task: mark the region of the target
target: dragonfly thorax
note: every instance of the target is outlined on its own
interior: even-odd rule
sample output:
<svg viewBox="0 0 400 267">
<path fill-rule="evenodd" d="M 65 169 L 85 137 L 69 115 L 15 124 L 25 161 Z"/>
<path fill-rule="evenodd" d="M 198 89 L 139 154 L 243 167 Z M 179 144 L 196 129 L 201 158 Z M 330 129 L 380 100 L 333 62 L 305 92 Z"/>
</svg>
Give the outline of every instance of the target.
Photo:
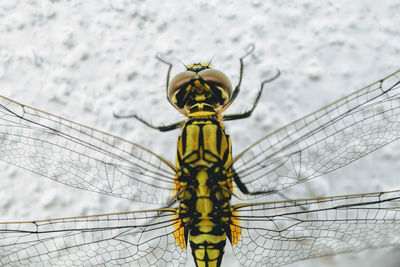
<svg viewBox="0 0 400 267">
<path fill-rule="evenodd" d="M 193 106 L 204 103 L 212 107 L 216 112 L 228 102 L 232 94 L 232 86 L 230 80 L 225 74 L 218 70 L 212 69 L 210 64 L 206 63 L 192 64 L 188 66 L 186 71 L 180 73 L 174 77 L 169 85 L 168 92 L 168 97 L 172 104 L 181 112 L 186 115 L 188 115 Z"/>
</svg>

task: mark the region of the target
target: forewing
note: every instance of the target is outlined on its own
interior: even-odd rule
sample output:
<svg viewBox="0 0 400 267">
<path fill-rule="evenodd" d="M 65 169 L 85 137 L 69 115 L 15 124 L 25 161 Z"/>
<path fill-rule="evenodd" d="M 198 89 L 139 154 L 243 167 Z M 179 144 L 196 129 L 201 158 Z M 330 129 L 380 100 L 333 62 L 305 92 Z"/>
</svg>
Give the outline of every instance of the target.
<svg viewBox="0 0 400 267">
<path fill-rule="evenodd" d="M 253 204 L 235 205 L 233 209 L 235 214 L 234 220 L 241 230 L 237 244 L 232 247 L 237 258 L 243 266 L 277 266 L 311 258 L 348 252 L 355 252 L 370 248 L 378 248 L 386 246 L 400 245 L 400 191 L 387 192 L 333 197 L 317 199 L 310 199 Z"/>
<path fill-rule="evenodd" d="M 114 266 L 128 264 L 132 266 L 184 266 L 186 259 L 186 247 L 176 241 L 175 236 L 182 232 L 181 225 L 176 210 L 171 209 L 154 210 L 111 214 L 37 221 L 28 222 L 0 223 L 0 265 L 5 266 L 35 265 L 50 266 L 99 266 L 110 265 Z"/>
<path fill-rule="evenodd" d="M 343 98 L 264 137 L 237 156 L 233 161 L 233 168 L 235 175 L 247 189 L 251 193 L 256 194 L 264 192 L 274 192 L 303 182 L 338 169 L 395 140 L 400 137 L 400 70 L 389 76 Z M 239 194 L 239 198 L 248 198 L 252 195 Z"/>
<path fill-rule="evenodd" d="M 0 159 L 4 161 L 70 186 L 78 188 L 142 202 L 161 204 L 169 202 L 173 196 L 175 191 L 174 177 L 176 173 L 173 164 L 137 144 L 39 110 L 21 104 L 0 96 Z"/>
</svg>

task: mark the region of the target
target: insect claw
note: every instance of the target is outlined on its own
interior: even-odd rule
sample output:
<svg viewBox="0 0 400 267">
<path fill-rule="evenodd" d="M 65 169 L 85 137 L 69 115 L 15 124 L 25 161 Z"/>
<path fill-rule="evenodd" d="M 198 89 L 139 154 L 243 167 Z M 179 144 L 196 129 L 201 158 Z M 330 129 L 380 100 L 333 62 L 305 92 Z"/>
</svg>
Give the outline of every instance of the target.
<svg viewBox="0 0 400 267">
<path fill-rule="evenodd" d="M 252 42 L 251 45 L 250 43 L 246 49 L 244 50 L 248 51 L 241 57 L 239 58 L 242 59 L 243 59 L 253 53 L 255 49 L 255 46 Z"/>
<path fill-rule="evenodd" d="M 156 52 L 155 58 L 163 63 L 168 65 L 170 66 L 174 65 L 172 63 L 163 58 L 163 56 L 159 51 L 157 54 Z"/>
<path fill-rule="evenodd" d="M 263 81 L 261 84 L 263 85 L 267 83 L 271 82 L 279 77 L 281 73 L 279 69 L 280 68 L 277 68 L 277 72 L 273 77 Z"/>
</svg>

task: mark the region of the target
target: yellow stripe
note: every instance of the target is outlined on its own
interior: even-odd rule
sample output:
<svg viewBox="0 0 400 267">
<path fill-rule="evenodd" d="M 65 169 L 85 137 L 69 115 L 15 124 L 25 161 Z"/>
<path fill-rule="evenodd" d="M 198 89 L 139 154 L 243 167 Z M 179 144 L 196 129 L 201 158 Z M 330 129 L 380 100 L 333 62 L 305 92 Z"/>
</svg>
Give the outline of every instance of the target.
<svg viewBox="0 0 400 267">
<path fill-rule="evenodd" d="M 201 234 L 197 236 L 193 236 L 191 235 L 189 239 L 194 243 L 199 244 L 206 242 L 211 243 L 218 243 L 222 241 L 226 240 L 226 234 L 223 234 L 219 236 L 218 235 L 206 234 Z"/>
</svg>

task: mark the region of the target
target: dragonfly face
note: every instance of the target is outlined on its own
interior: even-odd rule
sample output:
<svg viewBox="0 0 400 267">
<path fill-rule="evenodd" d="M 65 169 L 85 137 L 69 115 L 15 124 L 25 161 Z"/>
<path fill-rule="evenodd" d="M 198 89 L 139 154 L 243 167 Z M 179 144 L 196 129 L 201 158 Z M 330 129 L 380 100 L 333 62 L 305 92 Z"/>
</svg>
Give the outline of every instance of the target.
<svg viewBox="0 0 400 267">
<path fill-rule="evenodd" d="M 226 104 L 232 95 L 232 86 L 230 80 L 225 74 L 218 70 L 212 69 L 211 65 L 207 63 L 203 63 L 199 64 L 192 64 L 187 66 L 187 70 L 176 75 L 171 82 L 168 89 L 168 97 L 171 103 L 180 111 L 185 114 L 188 114 L 193 107 L 197 104 L 207 104 L 211 109 L 216 110 Z"/>
<path fill-rule="evenodd" d="M 212 69 L 209 64 L 193 64 L 167 84 L 168 100 L 188 119 L 170 125 L 157 127 L 136 116 L 131 116 L 160 131 L 182 129 L 178 140 L 176 165 L 140 145 L 92 128 L 79 124 L 0 96 L 0 159 L 4 161 L 70 186 L 139 202 L 157 204 L 163 207 L 158 209 L 58 219 L 0 223 L 0 266 L 36 265 L 43 266 L 84 266 L 101 265 L 152 266 L 184 266 L 186 261 L 186 248 L 189 243 L 197 266 L 221 266 L 226 240 L 228 240 L 238 261 L 245 266 L 278 266 L 310 258 L 381 247 L 400 245 L 400 190 L 350 195 L 256 203 L 257 196 L 273 194 L 336 170 L 400 138 L 400 70 L 261 138 L 235 157 L 232 157 L 231 142 L 224 129 L 223 121 L 240 119 L 249 117 L 257 104 L 265 84 L 278 76 L 263 82 L 251 109 L 246 112 L 222 115 L 239 93 L 241 78 L 233 91 L 229 80 L 222 72 Z M 240 58 L 240 75 L 243 71 L 243 60 L 252 50 Z M 230 199 L 235 197 L 242 203 L 233 205 Z"/>
</svg>

